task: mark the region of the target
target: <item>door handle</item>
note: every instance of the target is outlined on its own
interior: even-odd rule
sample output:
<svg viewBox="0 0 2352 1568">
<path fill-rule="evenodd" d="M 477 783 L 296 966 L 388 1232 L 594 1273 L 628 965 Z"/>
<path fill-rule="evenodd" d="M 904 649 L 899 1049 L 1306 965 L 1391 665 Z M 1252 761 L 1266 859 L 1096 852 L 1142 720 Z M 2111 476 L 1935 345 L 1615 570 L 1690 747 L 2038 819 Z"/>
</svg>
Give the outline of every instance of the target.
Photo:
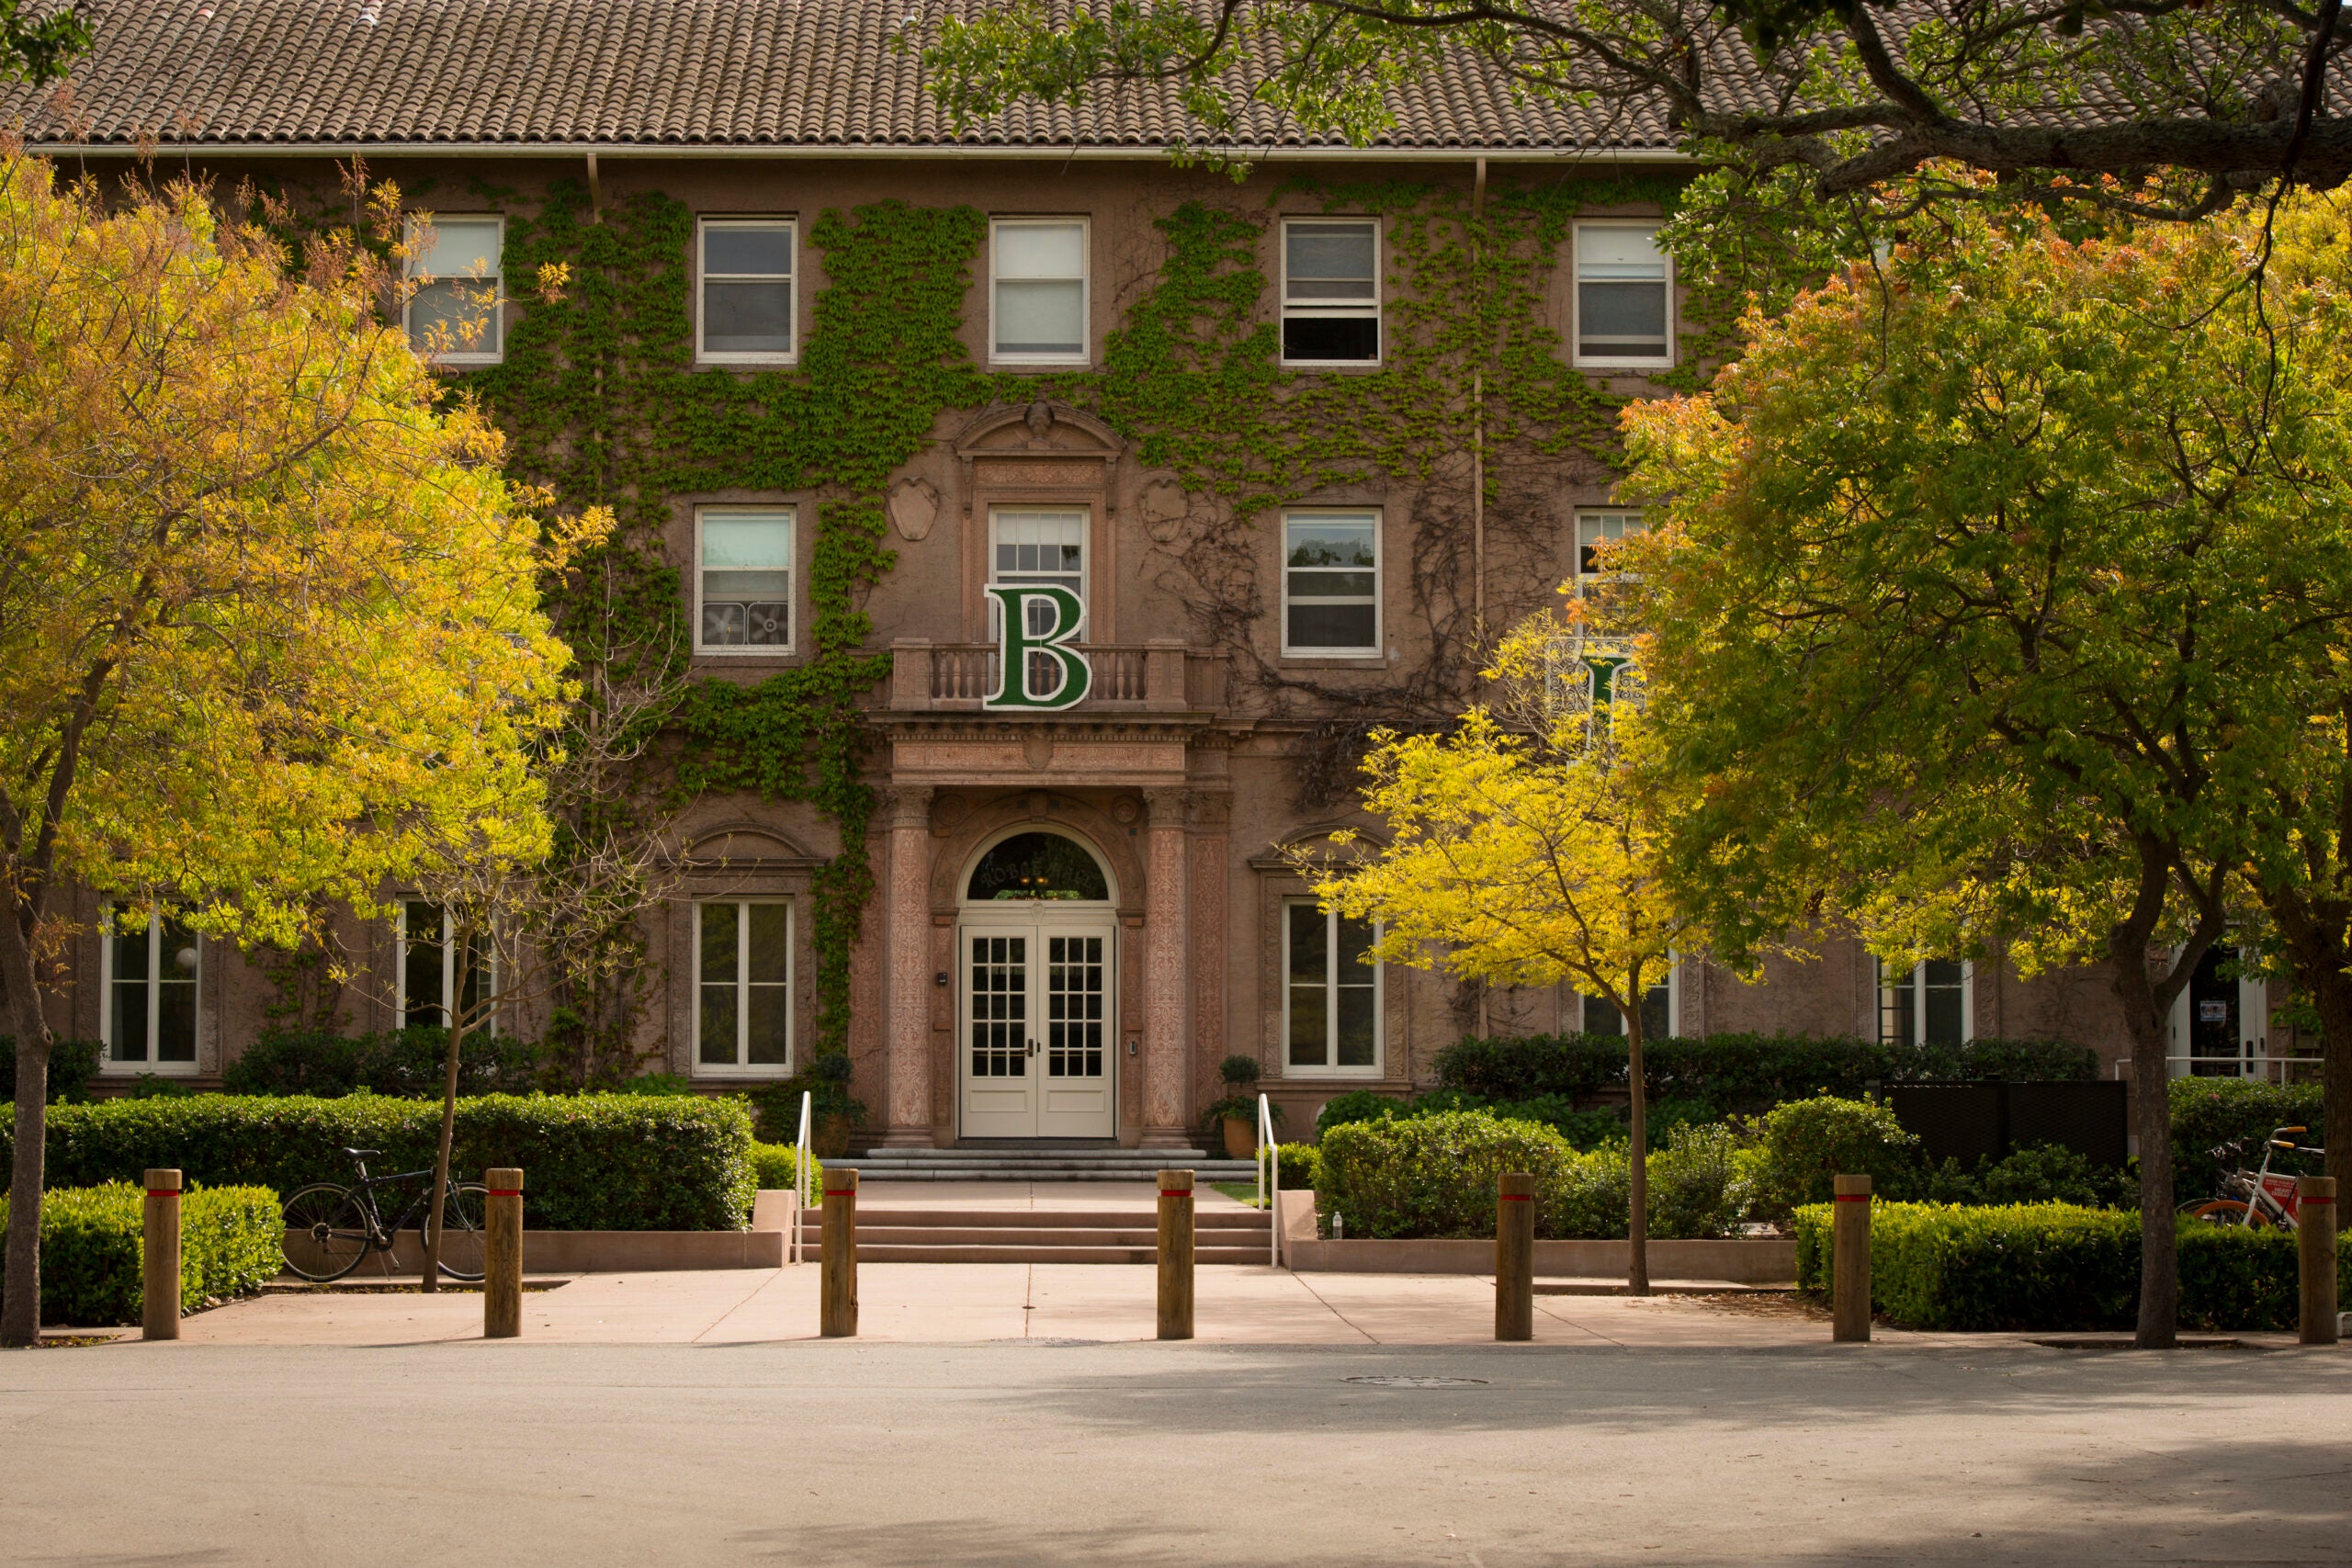
<svg viewBox="0 0 2352 1568">
<path fill-rule="evenodd" d="M 1027 1042 L 1027 1055 L 1034 1058 L 1038 1053 L 1039 1047 L 1037 1042 L 1033 1039 Z"/>
</svg>

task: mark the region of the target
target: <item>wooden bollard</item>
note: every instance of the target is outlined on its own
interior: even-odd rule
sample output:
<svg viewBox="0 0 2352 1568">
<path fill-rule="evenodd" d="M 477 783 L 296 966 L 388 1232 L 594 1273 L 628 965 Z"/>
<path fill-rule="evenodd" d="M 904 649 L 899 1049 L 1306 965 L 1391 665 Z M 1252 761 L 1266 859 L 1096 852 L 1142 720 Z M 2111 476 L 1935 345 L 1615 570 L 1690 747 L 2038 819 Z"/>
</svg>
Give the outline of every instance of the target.
<svg viewBox="0 0 2352 1568">
<path fill-rule="evenodd" d="M 1157 1338 L 1163 1340 L 1183 1340 L 1194 1337 L 1195 1223 L 1194 1172 L 1189 1169 L 1162 1169 L 1158 1172 L 1158 1290 Z"/>
<path fill-rule="evenodd" d="M 858 1330 L 858 1303 L 856 1286 L 856 1206 L 859 1173 L 853 1168 L 829 1168 L 824 1172 L 821 1212 L 820 1269 L 820 1335 L 826 1337 L 854 1337 Z"/>
<path fill-rule="evenodd" d="M 143 1179 L 144 1197 L 142 1239 L 142 1338 L 152 1340 L 177 1339 L 180 1336 L 182 1229 L 182 1172 L 177 1169 L 147 1169 Z"/>
<path fill-rule="evenodd" d="M 2300 1292 L 2299 1342 L 2307 1345 L 2333 1345 L 2338 1342 L 2336 1180 L 2326 1177 L 2297 1178 Z"/>
<path fill-rule="evenodd" d="M 486 1210 L 484 1237 L 484 1337 L 489 1338 L 517 1337 L 521 1335 L 523 1260 L 522 1256 L 524 1173 L 520 1168 L 496 1168 L 485 1170 Z"/>
<path fill-rule="evenodd" d="M 1833 1224 L 1833 1342 L 1869 1342 L 1871 1325 L 1871 1177 L 1839 1175 L 1834 1178 Z"/>
<path fill-rule="evenodd" d="M 1525 1342 L 1532 1339 L 1534 1217 L 1536 1181 L 1532 1173 L 1505 1171 L 1498 1176 L 1496 1255 L 1495 1337 L 1498 1342 Z"/>
</svg>

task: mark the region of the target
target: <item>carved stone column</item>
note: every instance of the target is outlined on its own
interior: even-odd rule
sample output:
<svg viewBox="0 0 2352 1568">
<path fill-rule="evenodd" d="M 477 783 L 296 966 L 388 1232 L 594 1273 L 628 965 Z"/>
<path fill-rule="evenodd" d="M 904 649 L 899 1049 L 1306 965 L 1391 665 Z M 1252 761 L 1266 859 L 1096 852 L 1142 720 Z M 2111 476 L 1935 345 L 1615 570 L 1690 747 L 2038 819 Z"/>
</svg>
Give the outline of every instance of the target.
<svg viewBox="0 0 2352 1568">
<path fill-rule="evenodd" d="M 927 1147 L 935 1144 L 932 1117 L 929 875 L 931 787 L 900 785 L 888 789 L 884 807 L 888 827 L 889 858 L 887 900 L 888 1010 L 886 1036 L 888 1111 L 884 1146 Z"/>
<path fill-rule="evenodd" d="M 1144 1040 L 1144 1147 L 1185 1147 L 1191 1143 L 1184 1087 L 1189 1070 L 1186 982 L 1187 913 L 1186 818 L 1189 791 L 1162 786 L 1144 791 L 1148 809 L 1145 901 Z"/>
</svg>

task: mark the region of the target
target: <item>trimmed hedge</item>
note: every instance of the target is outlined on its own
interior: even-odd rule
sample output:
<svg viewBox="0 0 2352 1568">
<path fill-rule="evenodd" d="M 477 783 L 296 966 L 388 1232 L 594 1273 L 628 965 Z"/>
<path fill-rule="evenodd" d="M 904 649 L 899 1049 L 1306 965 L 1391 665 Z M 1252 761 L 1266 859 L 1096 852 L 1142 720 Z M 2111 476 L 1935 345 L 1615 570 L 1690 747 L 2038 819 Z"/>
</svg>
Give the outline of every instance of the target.
<svg viewBox="0 0 2352 1568">
<path fill-rule="evenodd" d="M 1858 1098 L 1868 1083 L 1954 1079 L 2092 1079 L 2098 1076 L 2097 1054 L 2088 1047 L 2052 1042 L 1978 1040 L 1962 1045 L 1906 1047 L 1856 1038 L 1725 1032 L 1699 1039 L 1670 1038 L 1645 1043 L 1645 1081 L 1652 1099 L 1700 1101 L 1713 1114 L 1758 1112 L 1784 1100 L 1820 1095 Z M 1576 1034 L 1506 1039 L 1464 1038 L 1437 1053 L 1439 1084 L 1496 1101 L 1526 1101 L 1555 1095 L 1576 1100 L 1628 1087 L 1626 1043 L 1619 1036 Z"/>
<path fill-rule="evenodd" d="M 51 1325 L 98 1326 L 138 1323 L 142 1316 L 143 1193 L 135 1184 L 110 1183 L 94 1187 L 47 1190 L 43 1197 L 40 1244 L 41 1323 Z M 182 1198 L 181 1303 L 183 1313 L 254 1291 L 277 1274 L 282 1267 L 283 1226 L 278 1194 L 263 1187 L 189 1188 Z M 0 1208 L 0 1240 L 6 1240 L 6 1215 Z"/>
<path fill-rule="evenodd" d="M 48 1072 L 46 1100 L 51 1103 L 72 1102 L 85 1098 L 88 1085 L 100 1069 L 105 1046 L 98 1041 L 53 1037 Z M 0 1034 L 0 1100 L 13 1104 L 17 1074 L 16 1043 L 13 1035 Z"/>
<path fill-rule="evenodd" d="M 795 1145 L 754 1142 L 751 1151 L 757 1190 L 784 1190 L 796 1188 Z M 820 1205 L 823 1182 L 823 1165 L 812 1152 L 809 1159 L 811 1179 L 811 1206 Z"/>
<path fill-rule="evenodd" d="M 2184 1077 L 2170 1082 L 2168 1104 L 2177 1196 L 2183 1201 L 2201 1193 L 2218 1190 L 2217 1178 L 2222 1168 L 2211 1152 L 2215 1146 L 2234 1141 L 2244 1143 L 2243 1161 L 2233 1161 L 2227 1168 L 2254 1168 L 2262 1158 L 2262 1141 L 2278 1126 L 2302 1124 L 2310 1130 L 2303 1141 L 2324 1146 L 2322 1088 L 2316 1083 L 2282 1085 L 2251 1079 Z M 2287 1165 L 2290 1173 L 2317 1173 L 2317 1165 Z"/>
<path fill-rule="evenodd" d="M 1996 1208 L 1874 1202 L 1871 1233 L 1872 1305 L 1894 1322 L 1914 1328 L 1958 1331 L 2084 1331 L 2131 1327 L 2136 1318 L 2140 1268 L 2139 1218 L 2135 1213 L 2050 1203 Z M 2178 1230 L 2181 1326 L 2219 1331 L 2285 1329 L 2295 1327 L 2298 1310 L 2297 1241 L 2291 1233 L 2189 1224 Z M 1799 1286 L 1815 1292 L 1827 1289 L 1833 1257 L 1830 1204 L 1802 1207 L 1794 1214 Z M 2339 1293 L 2352 1292 L 2352 1249 L 2338 1250 Z"/>
<path fill-rule="evenodd" d="M 519 1167 L 526 1171 L 525 1224 L 534 1229 L 722 1230 L 743 1228 L 754 1188 L 750 1113 L 739 1100 L 694 1097 L 490 1095 L 460 1100 L 456 1111 L 452 1172 L 467 1180 L 491 1167 Z M 430 1168 L 438 1141 L 439 1103 L 366 1095 L 339 1098 L 206 1096 L 54 1107 L 48 1113 L 47 1173 L 53 1186 L 73 1187 L 137 1179 L 147 1168 L 175 1168 L 205 1185 L 260 1184 L 286 1194 L 311 1181 L 350 1182 L 353 1170 L 337 1148 L 351 1145 L 383 1151 L 368 1168 L 375 1175 Z M 0 1161 L 12 1143 L 6 1115 L 0 1115 Z"/>
<path fill-rule="evenodd" d="M 1283 1143 L 1279 1145 L 1280 1187 L 1285 1190 L 1307 1190 L 1318 1189 L 1321 1184 L 1321 1158 L 1317 1145 L 1299 1143 Z M 1261 1180 L 1268 1162 L 1261 1152 L 1260 1158 Z"/>
<path fill-rule="evenodd" d="M 321 1032 L 271 1033 L 255 1040 L 223 1070 L 223 1088 L 231 1094 L 337 1098 L 366 1091 L 394 1098 L 440 1099 L 445 1082 L 447 1030 L 437 1027 L 418 1027 L 385 1033 L 348 1036 Z M 473 1033 L 460 1046 L 458 1095 L 529 1092 L 536 1085 L 540 1055 L 536 1048 L 507 1036 Z"/>
</svg>

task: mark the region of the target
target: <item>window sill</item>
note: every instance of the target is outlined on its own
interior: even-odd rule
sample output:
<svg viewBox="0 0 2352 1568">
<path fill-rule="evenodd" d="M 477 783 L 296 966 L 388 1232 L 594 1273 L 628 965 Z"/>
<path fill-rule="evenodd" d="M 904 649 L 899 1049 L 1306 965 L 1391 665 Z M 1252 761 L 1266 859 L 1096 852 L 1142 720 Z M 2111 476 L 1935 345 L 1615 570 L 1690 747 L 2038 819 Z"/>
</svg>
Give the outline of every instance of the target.
<svg viewBox="0 0 2352 1568">
<path fill-rule="evenodd" d="M 703 355 L 695 357 L 690 364 L 693 369 L 768 370 L 796 368 L 799 363 L 797 356 L 733 356 Z"/>
<path fill-rule="evenodd" d="M 1572 367 L 1577 370 L 1606 375 L 1633 375 L 1645 376 L 1676 369 L 1679 361 L 1670 359 L 1627 361 L 1610 361 L 1577 359 L 1571 361 Z"/>
<path fill-rule="evenodd" d="M 147 1076 L 192 1078 L 201 1076 L 198 1064 L 191 1062 L 158 1063 L 137 1063 L 106 1060 L 101 1062 L 97 1076 L 102 1078 L 118 1078 L 130 1079 Z"/>
<path fill-rule="evenodd" d="M 1345 1067 L 1334 1068 L 1286 1067 L 1281 1078 L 1264 1080 L 1271 1084 L 1299 1084 L 1315 1085 L 1342 1082 L 1374 1085 L 1400 1081 L 1391 1079 L 1382 1067 Z"/>
<path fill-rule="evenodd" d="M 720 1067 L 697 1064 L 689 1076 L 689 1081 L 695 1083 L 734 1083 L 786 1080 L 794 1077 L 794 1069 L 788 1066 Z"/>
<path fill-rule="evenodd" d="M 1304 668 L 1355 669 L 1360 670 L 1381 668 L 1386 663 L 1386 656 L 1378 649 L 1357 654 L 1318 651 L 1295 653 L 1286 650 L 1280 656 L 1282 664 Z"/>
<path fill-rule="evenodd" d="M 1378 359 L 1326 361 L 1284 360 L 1278 361 L 1279 368 L 1288 370 L 1320 371 L 1351 371 L 1374 372 L 1384 368 L 1384 362 Z"/>
<path fill-rule="evenodd" d="M 691 656 L 695 660 L 707 659 L 733 661 L 762 661 L 782 663 L 797 662 L 801 657 L 796 648 L 764 645 L 757 647 L 737 647 L 696 648 Z"/>
</svg>

